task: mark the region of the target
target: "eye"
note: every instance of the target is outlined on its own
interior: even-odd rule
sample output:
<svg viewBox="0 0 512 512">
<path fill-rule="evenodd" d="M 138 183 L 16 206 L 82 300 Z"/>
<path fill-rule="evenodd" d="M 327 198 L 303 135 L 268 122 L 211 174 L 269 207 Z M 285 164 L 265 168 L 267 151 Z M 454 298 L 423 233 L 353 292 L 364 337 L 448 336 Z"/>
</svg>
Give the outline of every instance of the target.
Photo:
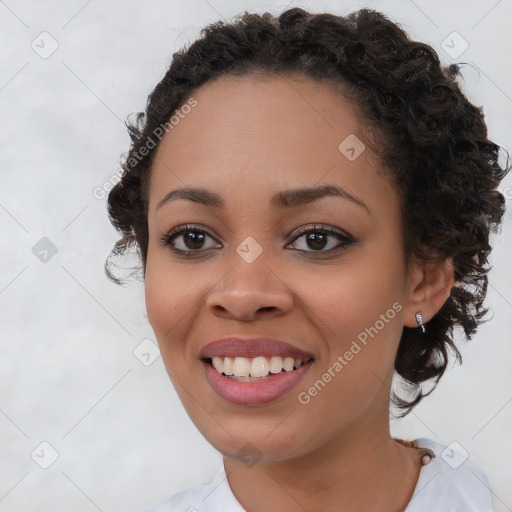
<svg viewBox="0 0 512 512">
<path fill-rule="evenodd" d="M 216 247 L 204 247 L 205 240 L 208 238 L 214 239 L 212 235 L 207 230 L 188 225 L 184 225 L 174 229 L 160 238 L 161 242 L 165 246 L 169 246 L 171 250 L 181 255 L 187 255 L 193 253 L 197 253 L 204 250 Z"/>
<path fill-rule="evenodd" d="M 298 250 L 310 253 L 320 253 L 324 255 L 340 251 L 355 243 L 353 238 L 341 231 L 328 226 L 314 225 L 312 228 L 307 226 L 300 229 L 299 235 L 294 238 L 294 242 L 302 238 L 302 247 Z M 333 243 L 334 239 L 338 239 L 338 243 Z M 309 251 L 307 247 L 314 249 Z M 329 243 L 329 237 L 331 240 Z"/>
<path fill-rule="evenodd" d="M 302 248 L 298 247 L 299 252 L 316 253 L 323 255 L 338 252 L 345 249 L 356 242 L 352 237 L 339 230 L 328 226 L 314 225 L 313 227 L 307 226 L 300 229 L 298 235 L 293 239 L 293 243 L 303 238 Z M 223 247 L 219 244 L 211 244 L 205 247 L 205 241 L 209 238 L 215 241 L 214 237 L 207 229 L 198 227 L 191 225 L 184 225 L 176 228 L 161 237 L 160 240 L 163 245 L 168 247 L 179 256 L 188 256 L 192 254 L 199 254 L 209 249 L 218 248 Z M 333 243 L 336 238 L 339 243 Z M 291 243 L 286 247 L 291 247 Z M 313 249 L 308 250 L 308 247 Z"/>
</svg>

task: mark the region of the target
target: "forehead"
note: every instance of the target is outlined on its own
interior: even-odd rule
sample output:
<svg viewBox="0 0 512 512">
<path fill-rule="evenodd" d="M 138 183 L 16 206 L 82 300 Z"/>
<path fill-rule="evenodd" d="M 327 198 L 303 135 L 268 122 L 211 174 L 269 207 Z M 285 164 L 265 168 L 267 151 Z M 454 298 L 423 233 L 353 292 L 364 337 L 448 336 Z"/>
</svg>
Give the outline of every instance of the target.
<svg viewBox="0 0 512 512">
<path fill-rule="evenodd" d="M 313 186 L 324 179 L 361 192 L 365 188 L 371 188 L 376 159 L 367 146 L 356 159 L 347 159 L 346 146 L 355 146 L 357 153 L 363 148 L 366 126 L 360 119 L 357 108 L 330 84 L 326 82 L 320 83 L 302 75 L 264 76 L 249 75 L 241 77 L 222 77 L 206 83 L 192 94 L 196 103 L 162 139 L 153 162 L 150 190 L 150 202 L 154 208 L 158 197 L 153 200 L 152 195 L 164 196 L 173 186 L 197 185 L 218 190 L 222 184 L 243 190 L 249 187 L 260 190 L 284 188 L 289 185 Z"/>
<path fill-rule="evenodd" d="M 166 137 L 169 146 L 175 151 L 193 147 L 197 156 L 204 156 L 203 153 L 214 154 L 242 148 L 246 151 L 253 147 L 255 152 L 266 146 L 276 154 L 285 150 L 288 142 L 302 142 L 301 146 L 295 148 L 294 154 L 310 152 L 320 138 L 326 146 L 334 144 L 337 151 L 337 140 L 351 133 L 361 133 L 364 129 L 359 119 L 356 107 L 335 90 L 333 85 L 325 81 L 320 83 L 302 75 L 290 74 L 283 76 L 264 76 L 252 74 L 240 77 L 224 76 L 206 83 L 194 92 L 193 96 L 197 103 L 188 114 L 182 116 L 179 124 Z"/>
</svg>

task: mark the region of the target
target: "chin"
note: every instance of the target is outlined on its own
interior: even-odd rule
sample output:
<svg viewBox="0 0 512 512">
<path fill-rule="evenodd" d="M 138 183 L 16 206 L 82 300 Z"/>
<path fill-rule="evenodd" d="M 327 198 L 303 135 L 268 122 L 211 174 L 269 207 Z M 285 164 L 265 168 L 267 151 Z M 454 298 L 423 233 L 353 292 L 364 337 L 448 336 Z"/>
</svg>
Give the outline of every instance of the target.
<svg viewBox="0 0 512 512">
<path fill-rule="evenodd" d="M 260 464 L 274 462 L 302 455 L 300 448 L 301 442 L 293 432 L 265 427 L 251 429 L 242 427 L 236 429 L 227 427 L 225 431 L 221 426 L 217 425 L 214 431 L 200 431 L 206 440 L 219 452 L 225 457 L 230 459 L 248 464 Z M 304 433 L 303 429 L 296 428 Z M 304 452 L 308 451 L 304 447 Z"/>
</svg>

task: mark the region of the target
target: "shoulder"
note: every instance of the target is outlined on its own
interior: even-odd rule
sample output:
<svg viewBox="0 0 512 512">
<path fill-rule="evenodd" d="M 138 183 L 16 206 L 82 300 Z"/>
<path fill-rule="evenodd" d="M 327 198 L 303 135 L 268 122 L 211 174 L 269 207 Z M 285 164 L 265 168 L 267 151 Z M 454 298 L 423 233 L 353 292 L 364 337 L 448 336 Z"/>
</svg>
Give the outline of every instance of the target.
<svg viewBox="0 0 512 512">
<path fill-rule="evenodd" d="M 427 438 L 418 438 L 413 442 L 418 446 L 428 448 L 434 452 L 435 456 L 430 463 L 422 467 L 416 487 L 406 512 L 422 512 L 428 510 L 442 510 L 448 512 L 493 512 L 492 504 L 487 475 L 482 469 L 469 461 L 467 452 L 460 444 L 453 442 L 447 446 Z"/>
<path fill-rule="evenodd" d="M 141 512 L 245 512 L 236 500 L 231 491 L 226 475 L 223 464 L 222 463 L 211 483 L 204 485 L 196 485 L 180 492 L 148 509 Z"/>
</svg>

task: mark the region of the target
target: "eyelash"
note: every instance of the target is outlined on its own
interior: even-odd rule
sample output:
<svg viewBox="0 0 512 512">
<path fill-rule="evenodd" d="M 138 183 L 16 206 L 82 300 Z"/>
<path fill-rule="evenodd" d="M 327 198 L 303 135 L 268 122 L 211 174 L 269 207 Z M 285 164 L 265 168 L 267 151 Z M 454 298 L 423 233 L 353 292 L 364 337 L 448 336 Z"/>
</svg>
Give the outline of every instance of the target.
<svg viewBox="0 0 512 512">
<path fill-rule="evenodd" d="M 313 254 L 315 259 L 317 254 L 322 256 L 335 254 L 345 250 L 356 242 L 354 238 L 340 231 L 328 226 L 316 225 L 312 227 L 308 226 L 301 229 L 299 231 L 290 243 L 291 244 L 303 236 L 309 234 L 313 234 L 332 235 L 340 240 L 340 244 L 326 251 L 319 250 L 317 251 L 312 250 L 310 251 L 297 249 L 298 251 Z M 160 237 L 160 242 L 167 247 L 173 252 L 180 257 L 187 257 L 193 254 L 196 255 L 204 251 L 208 251 L 210 249 L 186 250 L 178 249 L 172 245 L 173 240 L 184 233 L 206 234 L 215 240 L 214 236 L 208 229 L 202 228 L 192 225 L 183 225 L 174 229 Z"/>
</svg>

